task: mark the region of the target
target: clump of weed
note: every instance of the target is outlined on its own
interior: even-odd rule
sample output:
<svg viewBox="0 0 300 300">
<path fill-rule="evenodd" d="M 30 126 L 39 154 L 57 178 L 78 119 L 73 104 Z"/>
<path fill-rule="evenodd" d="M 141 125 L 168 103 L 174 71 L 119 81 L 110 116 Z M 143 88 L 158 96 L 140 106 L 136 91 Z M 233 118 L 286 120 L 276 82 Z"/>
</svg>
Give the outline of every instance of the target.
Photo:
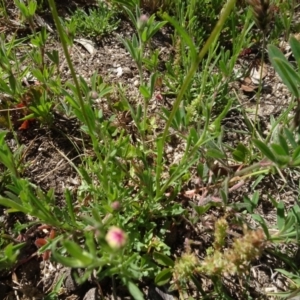
<svg viewBox="0 0 300 300">
<path fill-rule="evenodd" d="M 244 236 L 235 239 L 231 248 L 223 252 L 222 252 L 220 248 L 224 243 L 225 235 L 225 231 L 228 226 L 226 219 L 221 219 L 216 223 L 215 234 L 216 240 L 214 244 L 215 250 L 211 249 L 210 253 L 204 260 L 198 270 L 200 272 L 212 276 L 229 273 L 230 274 L 242 274 L 246 272 L 250 262 L 261 255 L 266 246 L 266 238 L 262 229 L 252 230 L 248 230 L 245 226 L 244 231 Z"/>
<path fill-rule="evenodd" d="M 94 37 L 98 37 L 116 30 L 120 20 L 117 20 L 115 11 L 110 8 L 104 4 L 99 5 L 99 7 L 91 9 L 89 9 L 87 13 L 85 10 L 81 9 L 76 10 L 72 17 L 70 22 L 76 24 L 76 32 L 85 36 Z"/>
<path fill-rule="evenodd" d="M 244 235 L 234 240 L 231 248 L 224 250 L 226 236 L 226 232 L 229 226 L 225 218 L 221 218 L 216 222 L 214 235 L 215 237 L 215 241 L 212 247 L 207 250 L 207 255 L 203 261 L 200 261 L 191 251 L 191 249 L 188 243 L 186 243 L 186 252 L 178 259 L 177 259 L 174 265 L 173 274 L 175 282 L 179 283 L 178 280 L 182 278 L 187 278 L 198 272 L 210 276 L 221 276 L 226 274 L 239 275 L 246 273 L 250 262 L 259 257 L 264 250 L 267 244 L 266 237 L 262 229 L 250 230 L 244 227 Z"/>
</svg>

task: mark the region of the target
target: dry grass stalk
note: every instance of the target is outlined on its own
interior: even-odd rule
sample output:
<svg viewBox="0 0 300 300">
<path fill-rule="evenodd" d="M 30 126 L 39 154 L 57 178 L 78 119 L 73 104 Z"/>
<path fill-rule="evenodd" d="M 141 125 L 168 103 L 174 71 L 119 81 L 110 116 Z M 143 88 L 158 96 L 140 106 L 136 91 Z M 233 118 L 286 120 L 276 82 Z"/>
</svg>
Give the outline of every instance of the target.
<svg viewBox="0 0 300 300">
<path fill-rule="evenodd" d="M 271 18 L 270 7 L 270 5 L 269 0 L 247 0 L 247 2 L 252 8 L 254 18 L 257 26 L 265 33 L 266 31 Z"/>
</svg>

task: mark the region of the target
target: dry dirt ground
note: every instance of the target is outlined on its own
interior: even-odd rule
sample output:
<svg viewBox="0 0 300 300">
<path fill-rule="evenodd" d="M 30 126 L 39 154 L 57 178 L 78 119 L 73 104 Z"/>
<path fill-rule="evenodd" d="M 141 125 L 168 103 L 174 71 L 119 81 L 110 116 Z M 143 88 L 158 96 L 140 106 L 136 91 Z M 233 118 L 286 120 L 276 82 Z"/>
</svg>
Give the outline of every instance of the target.
<svg viewBox="0 0 300 300">
<path fill-rule="evenodd" d="M 63 192 L 66 188 L 75 189 L 79 184 L 79 177 L 66 158 L 71 159 L 74 164 L 79 163 L 79 156 L 84 155 L 78 123 L 72 119 L 54 114 L 56 128 L 42 128 L 37 124 L 31 124 L 30 130 L 16 130 L 19 141 L 25 148 L 23 160 L 27 167 L 23 175 L 46 191 L 50 188 L 54 188 L 58 205 L 64 205 Z M 61 275 L 65 273 L 64 288 L 58 299 L 82 299 L 87 300 L 100 299 L 100 288 L 106 299 L 112 299 L 111 282 L 107 280 L 98 283 L 92 279 L 82 286 L 76 284 L 72 272 L 78 271 L 65 268 L 53 262 L 43 260 L 35 254 L 37 250 L 34 244 L 35 239 L 44 235 L 33 228 L 27 228 L 22 238 L 28 242 L 17 265 L 11 270 L 0 272 L 0 299 L 42 299 L 51 289 Z M 138 72 L 131 58 L 120 41 L 120 37 L 130 37 L 134 31 L 126 20 L 122 20 L 117 31 L 94 42 L 95 52 L 91 54 L 77 42 L 71 52 L 72 60 L 78 74 L 88 80 L 96 70 L 108 83 L 120 83 L 127 88 L 128 96 L 136 102 L 140 100 L 138 89 Z M 244 282 L 248 282 L 249 299 L 273 299 L 264 293 L 286 290 L 289 282 L 274 269 L 287 267 L 282 262 L 266 252 L 259 260 L 253 262 L 249 274 L 245 274 L 244 281 L 230 276 L 223 278 L 228 294 L 233 299 L 246 299 L 247 295 Z M 202 259 L 205 255 L 205 250 L 212 245 L 213 224 L 217 218 L 228 213 L 221 207 L 213 208 L 194 225 L 184 219 L 173 228 L 168 241 L 175 255 L 180 256 L 186 237 L 196 242 L 192 248 Z M 288 181 L 286 185 L 278 175 L 268 175 L 259 183 L 260 203 L 257 210 L 271 227 L 276 221 L 276 214 L 268 199 L 269 193 L 277 200 L 283 200 L 289 209 L 298 199 L 298 174 L 286 174 Z M 267 61 L 267 74 L 265 80 L 267 87 L 262 94 L 260 116 L 262 127 L 268 130 L 270 115 L 278 116 L 289 103 L 290 95 Z M 223 139 L 233 145 L 245 138 L 243 134 L 233 133 L 232 128 L 247 130 L 238 106 L 237 109 L 232 109 L 223 121 L 225 131 Z M 171 42 L 171 28 L 165 28 L 153 39 L 153 45 L 160 48 L 161 71 L 164 72 L 164 63 L 173 53 Z M 167 292 L 167 287 L 158 289 L 145 281 L 141 283 L 146 299 L 177 299 L 178 295 Z M 24 223 L 30 221 L 28 217 L 21 214 L 5 214 L 5 210 L 0 206 L 1 222 L 6 233 L 10 234 L 16 222 Z M 253 93 L 242 86 L 240 81 L 234 86 L 240 98 L 240 104 L 252 109 L 254 108 Z M 28 34 L 27 29 L 19 28 L 17 23 L 8 23 L 0 20 L 0 29 L 8 40 L 15 31 L 20 36 Z M 246 183 L 239 188 L 229 193 L 229 203 L 239 203 L 244 195 L 249 195 L 253 193 L 250 183 Z M 62 58 L 62 50 L 54 31 L 50 36 L 47 48 L 59 50 Z M 171 160 L 182 151 L 182 145 L 175 139 L 168 154 Z M 160 105 L 164 105 L 168 108 L 174 99 L 168 99 L 166 103 L 151 102 L 150 112 L 155 113 Z M 62 60 L 60 68 L 64 80 L 70 79 L 70 74 L 66 62 Z M 205 291 L 211 290 L 213 282 L 206 278 L 199 278 Z M 12 20 L 17 21 L 17 12 L 8 0 L 8 9 Z M 120 286 L 117 290 L 118 299 L 131 299 Z M 99 98 L 98 103 L 109 117 L 110 111 Z M 177 199 L 186 206 L 191 199 L 182 196 Z M 196 299 L 200 298 L 191 284 L 190 293 Z M 13 137 L 6 139 L 12 148 L 16 146 Z M 231 228 L 233 235 L 241 234 L 240 229 Z M 281 251 L 296 251 L 296 247 L 287 247 Z M 197 185 L 192 182 L 186 189 L 194 189 Z M 125 126 L 130 126 L 130 120 L 124 119 Z M 73 6 L 82 4 L 69 1 Z M 238 219 L 239 215 L 235 214 L 231 217 Z M 60 6 L 62 15 L 65 10 Z M 49 25 L 54 28 L 50 20 Z"/>
</svg>

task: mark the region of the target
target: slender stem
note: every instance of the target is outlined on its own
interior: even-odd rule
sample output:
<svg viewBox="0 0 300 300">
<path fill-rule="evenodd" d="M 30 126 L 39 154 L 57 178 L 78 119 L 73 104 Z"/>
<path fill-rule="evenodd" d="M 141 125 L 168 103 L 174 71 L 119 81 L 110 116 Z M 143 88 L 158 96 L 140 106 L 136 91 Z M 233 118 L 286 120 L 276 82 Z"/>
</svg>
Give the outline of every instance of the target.
<svg viewBox="0 0 300 300">
<path fill-rule="evenodd" d="M 107 176 L 105 162 L 101 156 L 101 152 L 99 148 L 99 142 L 92 127 L 91 122 L 86 112 L 85 105 L 82 97 L 81 90 L 71 59 L 69 53 L 68 49 L 68 45 L 65 34 L 59 19 L 56 7 L 54 0 L 49 0 L 50 9 L 60 37 L 64 53 L 77 91 L 77 95 L 80 108 L 81 108 L 83 117 L 88 128 L 89 133 L 92 140 L 93 146 L 98 159 L 101 165 L 103 173 L 103 180 L 102 184 L 104 189 L 107 191 L 108 187 L 108 178 Z"/>
<path fill-rule="evenodd" d="M 115 279 L 114 276 L 111 277 L 112 281 L 112 287 L 113 299 L 116 300 L 118 299 L 116 291 L 117 290 L 116 285 Z"/>
<path fill-rule="evenodd" d="M 290 36 L 290 32 L 291 24 L 292 24 L 295 11 L 295 7 L 296 5 L 295 0 L 292 0 L 292 2 L 290 6 L 289 4 L 290 12 L 289 21 L 288 28 L 286 28 L 286 41 L 288 41 Z"/>
<path fill-rule="evenodd" d="M 79 104 L 82 110 L 82 113 L 87 125 L 91 135 L 94 135 L 90 121 L 87 115 L 85 110 L 84 103 L 81 93 L 79 82 L 78 80 L 69 54 L 68 49 L 66 38 L 63 29 L 59 20 L 57 11 L 56 6 L 54 2 L 54 0 L 49 0 L 50 7 L 54 21 L 56 25 L 61 41 L 66 60 L 72 76 L 74 83 L 76 87 Z"/>
<path fill-rule="evenodd" d="M 162 142 L 163 146 L 167 137 L 170 126 L 177 111 L 180 105 L 184 95 L 191 82 L 194 75 L 197 69 L 199 64 L 208 51 L 210 47 L 218 37 L 224 24 L 228 17 L 234 7 L 236 0 L 228 0 L 228 2 L 224 5 L 220 15 L 220 17 L 211 34 L 203 47 L 195 60 L 192 64 L 187 74 L 179 92 L 175 101 L 173 107 L 166 124 L 162 137 L 161 136 Z M 162 172 L 162 168 L 158 168 L 156 176 L 158 181 Z M 162 164 L 161 160 L 157 162 L 159 166 Z M 160 192 L 157 188 L 157 197 Z"/>
<path fill-rule="evenodd" d="M 211 45 L 218 37 L 225 22 L 227 18 L 231 12 L 235 4 L 236 0 L 229 0 L 224 6 L 221 13 L 220 17 L 213 31 L 203 47 L 197 57 L 195 61 L 192 65 L 187 75 L 186 76 L 181 88 L 175 101 L 171 112 L 164 130 L 162 138 L 163 142 L 164 143 L 168 133 L 169 128 L 176 113 L 179 107 L 183 97 L 197 69 L 199 64 L 208 51 Z"/>
<path fill-rule="evenodd" d="M 264 61 L 264 54 L 266 43 L 266 36 L 264 31 L 263 33 L 262 52 L 261 62 L 261 66 L 259 78 L 259 86 L 258 91 L 256 95 L 257 99 L 256 101 L 255 118 L 252 134 L 253 139 L 256 135 L 256 128 L 258 128 L 258 136 L 260 136 L 258 118 L 258 112 L 260 105 L 260 98 L 263 86 L 263 80 L 262 75 L 263 77 Z"/>
</svg>

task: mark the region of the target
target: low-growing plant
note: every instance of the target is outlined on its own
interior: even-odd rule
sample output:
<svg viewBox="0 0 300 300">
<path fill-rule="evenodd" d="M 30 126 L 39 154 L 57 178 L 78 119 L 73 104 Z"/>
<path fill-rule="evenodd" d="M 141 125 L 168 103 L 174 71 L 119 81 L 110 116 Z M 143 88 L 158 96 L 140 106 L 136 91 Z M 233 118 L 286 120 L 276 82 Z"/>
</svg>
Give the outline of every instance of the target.
<svg viewBox="0 0 300 300">
<path fill-rule="evenodd" d="M 27 4 L 22 1 L 18 0 L 15 0 L 15 3 L 19 10 L 20 10 L 22 18 L 24 19 L 24 21 L 28 22 L 31 30 L 32 30 L 33 34 L 35 31 L 34 19 L 33 18 L 36 12 L 37 8 L 37 2 L 34 0 L 29 0 Z"/>
<path fill-rule="evenodd" d="M 97 8 L 90 8 L 87 12 L 83 9 L 79 8 L 72 14 L 71 19 L 68 23 L 74 23 L 76 28 L 76 33 L 82 36 L 86 37 L 90 37 L 99 38 L 104 35 L 108 34 L 117 29 L 118 24 L 119 22 L 115 11 L 106 5 L 104 1 L 99 1 Z"/>
<path fill-rule="evenodd" d="M 1 167 L 0 204 L 8 209 L 4 213 L 21 212 L 34 220 L 27 224 L 16 224 L 12 233 L 0 232 L 0 269 L 8 269 L 14 266 L 23 245 L 22 241 L 9 236 L 38 224 L 37 230 L 47 229 L 51 232 L 36 239 L 33 244 L 37 247 L 39 258 L 49 259 L 74 269 L 84 269 L 84 275 L 75 279 L 81 283 L 91 278 L 98 282 L 109 277 L 115 294 L 117 283 L 126 286 L 133 299 L 145 299 L 138 284 L 145 278 L 153 280 L 158 285 L 170 284 L 170 288 L 177 291 L 181 299 L 189 297 L 188 288 L 191 282 L 201 297 L 230 297 L 223 286 L 223 276 L 237 276 L 242 281 L 248 273 L 250 263 L 266 252 L 281 259 L 290 267 L 292 272 L 296 269 L 289 253 L 280 253 L 277 248 L 284 243 L 298 243 L 299 205 L 288 208 L 283 201 L 275 201 L 270 194 L 268 199 L 276 212 L 277 222 L 271 226 L 257 211 L 261 201 L 257 186 L 268 174 L 277 173 L 284 180 L 284 170 L 296 170 L 300 164 L 300 152 L 298 135 L 281 123 L 292 109 L 292 105 L 276 119 L 271 118 L 271 132 L 266 138 L 252 139 L 247 144 L 242 140 L 234 146 L 224 143 L 222 121 L 233 106 L 233 98 L 229 93 L 229 85 L 235 78 L 233 71 L 241 49 L 251 42 L 251 13 L 238 13 L 234 8 L 235 0 L 230 0 L 224 5 L 218 0 L 196 2 L 176 1 L 171 10 L 175 12 L 174 18 L 166 13 L 144 15 L 141 5 L 148 6 L 149 1 L 112 1 L 126 13 L 136 30 L 131 38 L 121 40 L 138 68 L 141 105 L 127 96 L 126 86 L 118 85 L 116 89 L 95 72 L 89 80 L 77 76 L 69 51 L 77 34 L 96 36 L 109 32 L 117 25 L 113 8 L 103 3 L 88 12 L 78 9 L 67 24 L 58 17 L 54 0 L 48 0 L 72 79 L 63 82 L 60 67 L 61 59 L 58 50 L 47 51 L 48 34 L 45 29 L 32 33 L 29 40 L 31 46 L 20 62 L 30 60 L 31 64 L 21 71 L 19 63 L 14 64 L 16 40 L 8 43 L 2 37 L 0 51 L 0 91 L 11 100 L 6 102 L 9 122 L 12 107 L 17 104 L 24 114 L 17 115 L 23 121 L 35 119 L 47 130 L 57 130 L 54 115 L 62 114 L 75 117 L 80 126 L 82 148 L 76 145 L 80 160 L 76 163 L 65 154 L 61 154 L 77 173 L 80 182 L 76 190 L 66 189 L 62 198 L 65 205 L 58 207 L 54 189 L 44 190 L 24 177 L 23 148 L 17 143 L 13 150 L 9 143 L 10 131 L 0 132 L 0 157 Z M 192 248 L 198 244 L 191 239 L 185 239 L 184 251 L 175 257 L 167 238 L 175 226 L 183 220 L 193 228 L 212 207 L 219 209 L 222 216 L 215 222 L 211 246 L 198 256 Z M 164 73 L 157 71 L 159 52 L 151 47 L 154 35 L 168 23 L 174 28 L 175 58 L 167 64 Z M 299 98 L 299 73 L 275 47 L 269 46 L 270 60 L 295 97 Z M 268 13 L 267 1 L 252 1 L 256 23 L 265 31 L 267 25 L 262 17 Z M 242 203 L 231 203 L 229 194 L 252 180 L 251 186 Z M 173 161 L 168 159 L 167 151 L 173 136 L 182 141 L 180 157 Z M 156 95 L 158 82 L 168 85 L 174 98 L 170 107 L 163 105 L 163 92 Z M 63 283 L 61 278 L 45 299 L 56 298 Z M 210 293 L 204 290 L 200 280 L 203 276 L 215 284 Z M 27 22 L 31 22 L 33 17 L 23 2 L 19 8 Z M 299 65 L 299 42 L 291 38 L 292 51 Z M 149 104 L 160 99 L 162 108 L 157 107 L 158 114 L 149 114 Z M 231 220 L 241 230 L 231 244 Z M 194 190 L 183 192 L 195 175 L 199 179 Z M 123 124 L 120 115 L 130 117 L 131 130 Z M 99 97 L 110 109 L 109 113 L 95 103 Z M 197 17 L 198 12 L 205 15 L 205 25 L 201 26 Z M 165 6 L 166 1 L 152 2 L 156 9 Z M 228 49 L 223 42 L 229 36 L 233 44 Z M 285 272 L 297 284 L 299 275 Z M 299 127 L 298 107 L 293 126 Z M 24 77 L 29 74 L 33 76 L 34 84 L 28 82 Z M 243 19 L 243 27 L 235 28 Z M 14 133 L 16 126 L 7 126 Z M 23 122 L 18 130 L 25 130 Z M 223 39 L 218 39 L 223 29 Z M 117 99 L 112 99 L 112 94 L 117 94 Z M 188 197 L 190 201 L 180 201 Z"/>
<path fill-rule="evenodd" d="M 300 97 L 300 89 L 299 91 L 300 76 L 299 72 L 300 68 L 300 42 L 294 37 L 290 37 L 290 45 L 297 64 L 295 67 L 291 64 L 279 49 L 273 45 L 269 45 L 268 49 L 270 60 L 276 71 L 281 78 L 284 83 L 292 94 L 296 98 L 297 104 L 296 113 L 294 117 L 294 127 L 299 129 L 300 119 L 299 115 L 300 107 L 299 101 Z"/>
</svg>

